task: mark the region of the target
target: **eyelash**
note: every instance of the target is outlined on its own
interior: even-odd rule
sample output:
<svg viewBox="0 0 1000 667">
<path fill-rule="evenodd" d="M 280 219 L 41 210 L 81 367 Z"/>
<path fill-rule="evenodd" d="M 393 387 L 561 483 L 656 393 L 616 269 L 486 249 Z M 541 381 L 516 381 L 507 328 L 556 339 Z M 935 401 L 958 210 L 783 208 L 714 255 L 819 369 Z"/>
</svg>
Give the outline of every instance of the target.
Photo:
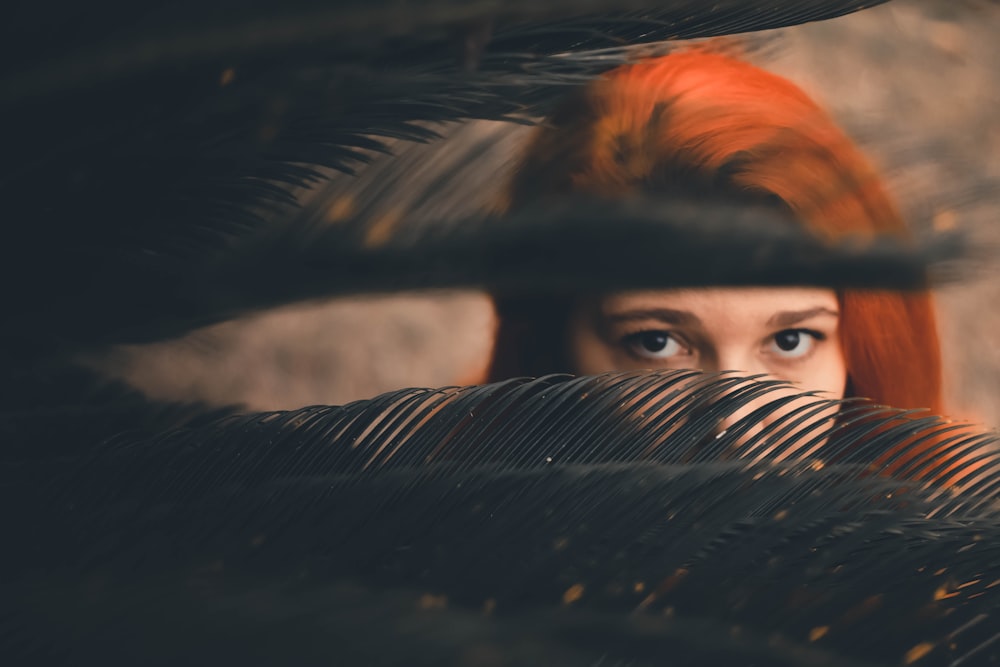
<svg viewBox="0 0 1000 667">
<path fill-rule="evenodd" d="M 684 338 L 676 332 L 664 329 L 646 329 L 625 335 L 621 340 L 623 347 L 634 357 L 640 360 L 658 359 L 662 360 L 671 358 L 675 356 L 691 355 L 691 347 Z M 666 347 L 671 340 L 682 349 L 677 353 L 661 357 L 655 356 L 655 351 L 649 351 L 645 354 L 638 350 L 644 337 L 658 334 L 665 336 L 669 340 L 665 343 Z"/>
<path fill-rule="evenodd" d="M 815 345 L 826 340 L 827 336 L 821 332 L 815 330 L 802 328 L 792 328 L 780 330 L 774 333 L 767 339 L 771 345 L 777 345 L 778 336 L 789 333 L 804 334 L 813 340 L 811 345 L 805 352 L 795 355 L 786 355 L 779 352 L 775 352 L 780 362 L 791 363 L 800 362 L 810 357 L 815 351 Z"/>
<path fill-rule="evenodd" d="M 632 356 L 641 360 L 660 359 L 667 359 L 678 356 L 691 354 L 691 347 L 681 335 L 674 331 L 663 329 L 647 329 L 625 335 L 621 340 L 623 346 Z M 813 340 L 813 346 L 802 354 L 793 356 L 787 356 L 778 352 L 774 354 L 781 361 L 787 363 L 799 362 L 811 356 L 815 349 L 814 345 L 827 340 L 827 335 L 814 329 L 798 328 L 791 328 L 778 331 L 766 338 L 768 345 L 777 345 L 778 337 L 783 334 L 791 333 L 804 334 Z M 671 339 L 681 348 L 680 352 L 661 357 L 655 356 L 655 351 L 647 350 L 645 354 L 638 349 L 644 337 L 658 334 L 669 338 L 664 347 L 669 345 Z"/>
</svg>

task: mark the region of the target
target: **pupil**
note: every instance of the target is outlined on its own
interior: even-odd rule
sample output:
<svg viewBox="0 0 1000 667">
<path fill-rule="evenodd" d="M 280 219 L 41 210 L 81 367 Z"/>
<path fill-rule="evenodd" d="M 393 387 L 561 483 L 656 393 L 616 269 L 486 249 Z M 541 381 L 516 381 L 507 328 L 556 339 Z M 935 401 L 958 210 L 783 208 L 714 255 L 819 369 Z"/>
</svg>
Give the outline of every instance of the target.
<svg viewBox="0 0 1000 667">
<path fill-rule="evenodd" d="M 669 338 L 667 334 L 660 332 L 650 332 L 643 334 L 641 342 L 645 349 L 652 352 L 657 352 L 661 351 L 667 346 L 668 338 Z"/>
<path fill-rule="evenodd" d="M 783 331 L 776 334 L 775 341 L 779 348 L 784 351 L 791 351 L 798 347 L 800 340 L 800 335 L 798 331 L 791 330 L 789 331 Z"/>
</svg>

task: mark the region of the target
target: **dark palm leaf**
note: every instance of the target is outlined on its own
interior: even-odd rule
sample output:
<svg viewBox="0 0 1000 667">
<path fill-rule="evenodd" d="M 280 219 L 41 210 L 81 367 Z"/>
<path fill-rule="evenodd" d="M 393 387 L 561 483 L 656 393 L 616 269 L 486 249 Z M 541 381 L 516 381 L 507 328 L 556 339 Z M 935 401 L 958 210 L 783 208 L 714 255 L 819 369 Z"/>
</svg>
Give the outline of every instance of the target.
<svg viewBox="0 0 1000 667">
<path fill-rule="evenodd" d="M 8 438 L 0 459 L 6 581 L 0 596 L 0 648 L 10 662 L 428 664 L 661 664 L 666 655 L 683 664 L 985 664 L 997 658 L 997 463 L 993 440 L 929 418 L 852 404 L 833 425 L 817 419 L 828 403 L 799 404 L 780 397 L 720 433 L 719 420 L 775 387 L 695 374 L 539 380 L 442 391 L 412 390 L 342 407 L 199 421 L 190 409 L 153 406 L 116 388 L 91 397 L 37 377 L 38 363 L 29 369 L 47 401 L 19 395 L 19 376 L 4 387 L 20 401 L 0 422 Z M 514 291 L 537 279 L 554 289 L 620 285 L 769 282 L 800 281 L 841 284 L 845 269 L 866 285 L 923 285 L 923 265 L 943 248 L 827 248 L 752 212 L 713 207 L 706 230 L 680 229 L 691 208 L 580 210 L 579 204 L 500 222 L 473 215 L 375 233 L 377 219 L 349 216 L 337 229 L 317 229 L 297 207 L 296 190 L 363 163 L 389 139 L 429 141 L 434 122 L 472 118 L 515 120 L 542 109 L 565 86 L 621 61 L 629 44 L 766 27 L 839 13 L 868 3 L 825 1 L 764 8 L 748 2 L 672 3 L 667 9 L 584 17 L 611 4 L 592 3 L 464 4 L 429 2 L 389 20 L 380 3 L 241 5 L 237 20 L 229 3 L 23 7 L 0 80 L 0 103 L 14 128 L 0 189 L 10 208 L 2 261 L 8 311 L 4 349 L 48 354 L 85 343 L 156 337 L 249 308 L 332 292 L 473 283 Z M 624 263 L 602 275 L 553 247 L 585 253 L 613 241 Z M 906 481 L 883 479 L 872 469 L 930 441 L 937 449 L 902 468 Z M 678 251 L 667 271 L 631 260 L 654 242 Z M 972 461 L 960 495 L 933 482 L 957 459 Z M 690 245 L 739 262 L 694 267 L 680 262 Z M 748 235 L 725 245 L 711 228 L 737 215 Z M 888 276 L 865 273 L 876 260 L 894 268 Z M 46 385 L 74 393 L 66 402 L 47 394 Z M 613 228 L 597 226 L 613 214 L 625 220 Z M 738 240 L 770 254 L 750 257 Z M 137 430 L 95 445 L 125 427 Z"/>
<path fill-rule="evenodd" d="M 415 13 L 402 10 L 396 19 L 380 5 L 253 4 L 235 13 L 229 3 L 170 3 L 135 9 L 107 3 L 81 10 L 27 7 L 6 47 L 22 53 L 0 82 L 8 126 L 20 128 L 9 140 L 0 185 L 9 217 L 0 263 L 11 325 L 5 333 L 8 348 L 75 351 L 80 344 L 127 339 L 139 328 L 147 338 L 161 323 L 143 318 L 154 309 L 170 324 L 158 337 L 245 309 L 273 303 L 273 295 L 262 294 L 258 303 L 249 289 L 230 301 L 242 273 L 224 275 L 218 266 L 233 246 L 290 225 L 296 214 L 296 191 L 325 178 L 329 170 L 350 171 L 383 149 L 385 139 L 428 140 L 435 135 L 428 123 L 475 118 L 516 120 L 544 110 L 568 85 L 597 74 L 629 57 L 632 46 L 671 38 L 728 33 L 832 16 L 873 3 L 826 0 L 765 9 L 743 0 L 705 6 L 686 2 L 593 15 L 605 5 L 529 4 L 464 6 L 460 13 L 453 3 L 428 3 Z M 481 54 L 479 71 L 467 72 L 449 51 L 456 25 L 475 26 L 497 15 L 493 40 Z M 425 266 L 416 266 L 412 278 L 397 271 L 382 284 L 479 283 L 492 280 L 481 275 L 422 278 Z M 226 303 L 219 312 L 206 314 L 201 299 L 206 284 L 176 277 L 219 278 Z M 287 282 L 279 291 L 282 300 L 312 296 L 319 291 Z M 354 251 L 348 245 L 326 259 L 329 265 Z M 362 253 L 352 263 L 367 263 Z"/>
<path fill-rule="evenodd" d="M 674 0 L 656 3 L 648 0 L 547 0 L 543 2 L 457 2 L 453 0 L 427 0 L 409 5 L 351 0 L 329 3 L 301 0 L 276 4 L 272 2 L 150 2 L 138 7 L 113 0 L 104 0 L 82 7 L 71 2 L 20 5 L 7 22 L 0 93 L 0 101 L 9 102 L 27 96 L 89 86 L 109 80 L 200 63 L 252 58 L 300 50 L 303 44 L 322 44 L 325 52 L 338 60 L 364 58 L 378 61 L 453 56 L 464 39 L 463 28 L 496 24 L 495 37 L 505 50 L 540 53 L 591 49 L 637 42 L 714 36 L 768 29 L 829 18 L 879 4 L 886 0 L 822 0 L 770 5 L 751 0 L 727 0 L 709 5 L 693 0 Z"/>
<path fill-rule="evenodd" d="M 91 344 L 156 340 L 253 309 L 314 297 L 367 292 L 466 286 L 485 287 L 496 293 L 584 294 L 607 289 L 713 285 L 810 285 L 909 289 L 959 277 L 968 267 L 955 261 L 966 253 L 961 237 L 949 234 L 927 238 L 921 245 L 879 238 L 860 244 L 855 238 L 831 245 L 767 211 L 721 204 L 640 200 L 620 202 L 568 201 L 504 217 L 482 216 L 444 222 L 389 219 L 356 219 L 326 226 L 297 225 L 230 249 L 205 262 L 132 266 L 106 261 L 104 274 L 92 276 L 95 298 L 62 302 L 11 324 L 12 328 L 72 335 Z"/>
<path fill-rule="evenodd" d="M 160 403 L 150 400 L 135 389 L 108 379 L 95 371 L 61 363 L 33 365 L 22 374 L 11 369 L 0 385 L 0 467 L 24 460 L 45 461 L 68 456 L 72 458 L 114 435 L 128 430 L 135 437 L 150 436 L 162 431 L 213 420 L 234 411 L 235 407 L 221 408 L 196 403 L 180 404 Z"/>
<path fill-rule="evenodd" d="M 331 661 L 340 664 L 478 664 L 491 655 L 500 664 L 662 664 L 666 654 L 681 665 L 727 660 L 770 665 L 853 664 L 989 664 L 998 657 L 996 639 L 1000 569 L 996 493 L 1000 467 L 995 438 L 957 433 L 939 419 L 850 404 L 834 425 L 815 419 L 825 400 L 792 407 L 779 398 L 719 434 L 718 421 L 776 387 L 738 378 L 676 373 L 516 381 L 476 388 L 402 391 L 347 406 L 236 417 L 143 440 L 121 436 L 62 469 L 48 463 L 43 483 L 27 464 L 2 480 L 9 500 L 31 498 L 36 512 L 9 511 L 5 560 L 22 575 L 0 602 L 5 655 L 23 659 L 162 663 L 236 658 L 254 664 Z M 986 463 L 958 494 L 930 484 L 882 478 L 869 465 L 897 447 L 918 446 L 924 437 L 935 438 L 938 460 L 957 454 Z M 759 434 L 744 432 L 769 414 L 777 418 Z M 828 437 L 821 463 L 808 451 Z"/>
</svg>

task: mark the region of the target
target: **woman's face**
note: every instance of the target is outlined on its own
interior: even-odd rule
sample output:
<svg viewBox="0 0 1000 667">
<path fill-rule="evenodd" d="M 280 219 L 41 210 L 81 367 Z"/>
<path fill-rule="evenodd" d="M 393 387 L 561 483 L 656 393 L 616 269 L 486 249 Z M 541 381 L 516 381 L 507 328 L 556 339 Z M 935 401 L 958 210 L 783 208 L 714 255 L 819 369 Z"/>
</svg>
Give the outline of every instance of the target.
<svg viewBox="0 0 1000 667">
<path fill-rule="evenodd" d="M 706 371 L 736 370 L 749 374 L 767 374 L 796 384 L 800 389 L 823 392 L 825 398 L 843 399 L 848 375 L 839 339 L 839 304 L 834 290 L 809 288 L 700 288 L 619 293 L 579 303 L 570 317 L 569 341 L 571 360 L 577 373 L 585 374 L 642 369 L 700 369 Z"/>
</svg>

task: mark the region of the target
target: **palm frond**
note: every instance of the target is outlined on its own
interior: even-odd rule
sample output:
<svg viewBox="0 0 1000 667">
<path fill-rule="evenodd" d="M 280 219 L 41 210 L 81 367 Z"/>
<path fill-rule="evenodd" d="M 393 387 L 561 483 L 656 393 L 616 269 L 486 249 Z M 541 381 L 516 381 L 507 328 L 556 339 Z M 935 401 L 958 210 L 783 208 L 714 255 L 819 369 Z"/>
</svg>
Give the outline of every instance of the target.
<svg viewBox="0 0 1000 667">
<path fill-rule="evenodd" d="M 954 280 L 969 273 L 971 265 L 962 236 L 936 233 L 919 243 L 881 238 L 827 242 L 769 211 L 718 203 L 632 199 L 620 202 L 567 199 L 501 217 L 482 215 L 460 220 L 432 221 L 390 217 L 356 218 L 333 225 L 316 225 L 307 218 L 287 229 L 259 230 L 257 237 L 201 259 L 104 254 L 80 291 L 70 291 L 30 292 L 31 300 L 8 325 L 8 336 L 29 331 L 36 345 L 46 343 L 55 349 L 61 340 L 90 345 L 155 340 L 255 309 L 329 295 L 428 288 L 477 286 L 502 294 L 523 293 L 578 294 L 610 289 L 718 285 L 808 285 L 910 289 Z M 99 258 L 81 254 L 90 266 Z"/>
<path fill-rule="evenodd" d="M 989 664 L 998 660 L 1000 459 L 994 438 L 931 417 L 851 402 L 830 419 L 831 402 L 788 396 L 778 384 L 686 373 L 522 380 L 481 387 L 403 391 L 350 405 L 212 419 L 196 406 L 156 406 L 117 386 L 91 396 L 80 389 L 90 381 L 54 374 L 49 382 L 28 367 L 42 400 L 14 379 L 5 384 L 0 492 L 5 542 L 0 563 L 11 576 L 0 596 L 0 651 L 14 663 L 147 663 L 208 662 L 360 664 L 660 664 L 667 655 L 684 664 Z M 947 242 L 829 247 L 754 211 L 713 206 L 569 203 L 499 221 L 474 212 L 382 228 L 373 210 L 318 229 L 315 206 L 299 210 L 298 190 L 364 164 L 394 141 L 431 141 L 443 121 L 482 119 L 525 122 L 565 89 L 633 55 L 632 45 L 778 26 L 845 12 L 874 2 L 822 0 L 765 7 L 753 1 L 677 2 L 655 10 L 643 2 L 459 3 L 429 0 L 409 8 L 381 3 L 240 5 L 225 2 L 22 6 L 0 75 L 0 104 L 13 128 L 0 190 L 9 207 L 4 248 L 5 349 L 42 356 L 66 346 L 159 336 L 255 307 L 337 292 L 477 283 L 503 293 L 541 284 L 554 291 L 652 285 L 806 283 L 895 287 L 925 285 L 927 263 L 955 257 Z M 413 213 L 441 181 L 405 204 Z M 723 431 L 719 422 L 750 410 Z"/>
<path fill-rule="evenodd" d="M 741 378 L 675 372 L 513 381 L 481 387 L 401 391 L 351 405 L 232 417 L 143 439 L 122 436 L 61 467 L 48 463 L 49 482 L 37 489 L 23 471 L 2 480 L 7 500 L 31 498 L 32 513 L 9 511 L 5 563 L 22 574 L 0 603 L 5 654 L 26 659 L 96 656 L 110 642 L 123 647 L 120 661 L 197 659 L 206 655 L 245 655 L 251 664 L 265 664 L 277 654 L 294 661 L 474 664 L 467 652 L 482 641 L 503 665 L 584 659 L 655 665 L 666 650 L 701 665 L 724 656 L 773 664 L 902 664 L 920 657 L 924 664 L 988 664 L 998 656 L 995 635 L 1000 569 L 996 493 L 1000 464 L 994 436 L 980 436 L 975 448 L 990 462 L 958 493 L 936 485 L 882 477 L 870 465 L 898 447 L 921 446 L 920 437 L 933 437 L 939 458 L 969 443 L 942 421 L 859 404 L 846 406 L 834 423 L 818 417 L 831 403 L 817 399 L 799 404 L 780 393 L 720 435 L 718 422 L 780 386 Z M 774 420 L 759 433 L 745 432 L 766 417 Z"/>
<path fill-rule="evenodd" d="M 21 54 L 0 78 L 0 97 L 10 126 L 21 128 L 8 142 L 0 184 L 10 220 L 0 257 L 11 323 L 3 335 L 10 348 L 56 350 L 115 340 L 118 330 L 151 332 L 159 325 L 133 306 L 158 298 L 166 319 L 174 322 L 157 337 L 274 301 L 266 294 L 257 305 L 248 290 L 216 314 L 199 313 L 203 283 L 193 293 L 179 275 L 204 275 L 236 245 L 297 220 L 297 192 L 327 178 L 330 170 L 352 172 L 393 140 L 432 140 L 436 123 L 468 119 L 525 120 L 544 111 L 565 89 L 630 58 L 637 47 L 670 39 L 777 26 L 839 14 L 873 3 L 821 0 L 764 10 L 749 0 L 732 0 L 710 6 L 682 1 L 651 9 L 642 3 L 609 11 L 602 1 L 581 5 L 519 3 L 515 5 L 424 3 L 419 12 L 347 2 L 333 7 L 306 2 L 276 7 L 264 2 L 234 9 L 227 3 L 160 3 L 139 10 L 106 3 L 89 7 L 85 17 L 72 8 L 26 7 L 6 48 Z M 476 71 L 467 71 L 450 50 L 467 26 L 477 26 L 493 15 L 497 17 Z M 482 275 L 424 279 L 418 276 L 388 275 L 381 283 L 482 283 Z M 307 298 L 316 292 L 285 285 L 281 299 Z M 222 276 L 226 299 L 237 276 Z M 338 263 L 347 250 L 340 247 L 327 263 Z M 129 311 L 136 313 L 123 327 L 120 319 Z M 86 322 L 105 321 L 95 333 Z"/>
<path fill-rule="evenodd" d="M 193 458 L 207 490 L 215 487 L 215 462 L 222 466 L 227 483 L 259 485 L 288 475 L 288 457 L 308 460 L 312 475 L 336 475 L 375 470 L 419 467 L 431 462 L 447 462 L 462 469 L 491 464 L 521 467 L 650 461 L 662 464 L 685 464 L 760 458 L 763 462 L 805 459 L 863 466 L 892 464 L 887 454 L 905 455 L 907 442 L 920 447 L 928 438 L 934 442 L 934 460 L 947 460 L 951 449 L 992 454 L 989 435 L 975 436 L 970 450 L 969 430 L 935 416 L 871 405 L 861 400 L 845 402 L 834 420 L 828 416 L 834 401 L 797 393 L 778 393 L 721 433 L 719 425 L 754 401 L 788 385 L 781 382 L 687 371 L 629 373 L 587 377 L 551 376 L 535 380 L 522 379 L 481 386 L 401 390 L 341 407 L 321 406 L 294 411 L 233 416 L 198 428 L 170 431 L 138 444 L 133 434 L 101 446 L 96 466 L 124 465 L 111 476 L 145 494 L 160 485 L 180 488 L 185 470 L 174 468 L 179 451 Z M 979 495 L 990 496 L 1000 478 L 999 460 L 979 467 L 976 486 L 962 488 L 969 503 Z M 81 478 L 103 486 L 104 480 L 80 467 Z M 748 430 L 762 423 L 769 425 L 756 433 Z M 878 474 L 878 470 L 865 468 L 857 474 Z M 908 477 L 928 477 L 913 470 Z"/>
<path fill-rule="evenodd" d="M 58 460 L 62 457 L 74 458 L 113 436 L 126 431 L 136 438 L 188 425 L 212 421 L 235 411 L 235 407 L 215 407 L 199 403 L 159 403 L 149 399 L 133 388 L 112 380 L 93 370 L 60 364 L 37 364 L 21 374 L 10 368 L 4 382 L 0 384 L 0 437 L 3 443 L 0 453 L 0 465 L 22 466 L 22 462 Z M 38 479 L 42 481 L 46 478 L 44 471 Z"/>
<path fill-rule="evenodd" d="M 82 341 L 106 343 L 157 339 L 257 308 L 330 295 L 443 287 L 482 287 L 499 294 L 538 293 L 569 295 L 612 289 L 722 285 L 808 285 L 913 289 L 955 280 L 968 274 L 972 266 L 962 235 L 936 234 L 915 242 L 880 238 L 829 243 L 769 211 L 717 203 L 634 199 L 618 202 L 572 199 L 544 204 L 506 217 L 480 215 L 465 219 L 434 221 L 387 217 L 357 218 L 321 227 L 308 223 L 267 234 L 212 257 L 212 261 L 132 268 L 128 284 L 117 279 L 126 269 L 109 272 L 108 280 L 98 286 L 99 299 L 64 304 L 57 310 L 45 310 L 34 329 L 74 333 Z"/>
<path fill-rule="evenodd" d="M 112 0 L 102 0 L 83 9 L 72 3 L 45 3 L 19 6 L 7 24 L 10 28 L 4 40 L 5 66 L 0 72 L 0 100 L 7 102 L 34 95 L 93 85 L 116 79 L 201 63 L 250 58 L 300 50 L 304 43 L 321 44 L 337 60 L 404 57 L 411 61 L 417 49 L 421 58 L 455 53 L 456 32 L 461 39 L 464 27 L 497 24 L 496 39 L 509 48 L 545 53 L 593 48 L 603 45 L 712 36 L 769 29 L 837 16 L 878 4 L 885 0 L 819 0 L 776 6 L 752 0 L 728 0 L 708 6 L 693 0 L 654 3 L 647 0 L 608 0 L 525 2 L 426 0 L 412 5 L 348 0 L 331 4 L 304 0 L 276 4 L 272 2 L 148 2 L 140 9 Z"/>
</svg>

